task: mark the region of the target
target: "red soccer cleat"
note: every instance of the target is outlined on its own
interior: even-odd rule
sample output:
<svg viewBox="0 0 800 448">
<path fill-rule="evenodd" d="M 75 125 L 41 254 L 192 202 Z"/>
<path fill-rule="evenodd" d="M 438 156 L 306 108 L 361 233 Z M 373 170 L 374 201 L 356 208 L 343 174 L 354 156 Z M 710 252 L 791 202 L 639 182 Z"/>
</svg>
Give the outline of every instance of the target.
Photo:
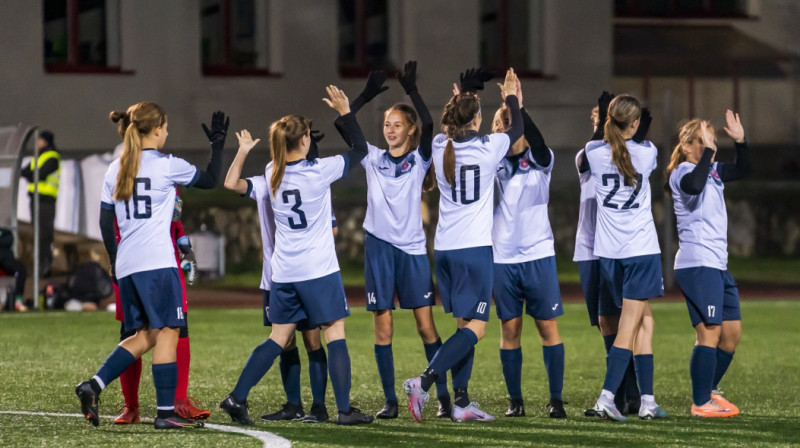
<svg viewBox="0 0 800 448">
<path fill-rule="evenodd" d="M 175 400 L 175 412 L 180 416 L 186 419 L 194 421 L 197 420 L 204 420 L 209 418 L 211 414 L 210 410 L 197 408 L 197 406 L 202 404 L 198 400 L 192 397 L 188 397 Z"/>
</svg>

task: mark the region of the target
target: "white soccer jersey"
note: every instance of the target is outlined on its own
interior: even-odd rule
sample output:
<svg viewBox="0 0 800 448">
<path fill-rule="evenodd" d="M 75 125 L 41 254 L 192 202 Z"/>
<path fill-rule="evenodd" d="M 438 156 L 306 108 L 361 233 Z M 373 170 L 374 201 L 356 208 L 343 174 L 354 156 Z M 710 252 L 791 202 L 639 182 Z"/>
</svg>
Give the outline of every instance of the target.
<svg viewBox="0 0 800 448">
<path fill-rule="evenodd" d="M 548 215 L 549 187 L 554 158 L 551 150 L 551 163 L 546 168 L 536 164 L 529 149 L 518 159 L 513 162 L 506 158 L 502 160 L 497 169 L 495 186 L 498 198 L 494 210 L 493 235 L 493 248 L 494 262 L 506 264 L 519 263 L 535 260 L 555 255 L 554 242 Z"/>
<path fill-rule="evenodd" d="M 584 149 L 581 149 L 576 156 L 575 163 L 579 173 L 580 191 L 580 202 L 574 254 L 573 261 L 577 262 L 595 260 L 599 258 L 594 255 L 594 245 L 597 209 L 597 204 L 594 181 L 590 170 L 580 173 L 580 161 L 584 155 Z"/>
<path fill-rule="evenodd" d="M 627 185 L 611 157 L 611 147 L 606 141 L 590 141 L 585 148 L 585 153 L 588 158 L 595 186 L 595 195 L 597 202 L 597 216 L 594 255 L 606 258 L 619 259 L 661 253 L 652 216 L 649 176 L 657 167 L 657 149 L 651 142 L 645 141 L 640 144 L 628 139 L 626 143 L 634 168 L 640 177 L 636 188 Z"/>
<path fill-rule="evenodd" d="M 367 232 L 407 253 L 414 255 L 427 254 L 426 241 L 421 219 L 421 194 L 422 184 L 431 161 L 424 161 L 418 149 L 410 152 L 396 163 L 388 152 L 369 144 L 367 157 L 360 161 L 366 172 L 368 201 L 366 214 L 363 226 Z"/>
<path fill-rule="evenodd" d="M 690 195 L 680 189 L 681 179 L 695 168 L 695 163 L 683 162 L 670 175 L 669 184 L 671 188 L 678 228 L 679 246 L 674 265 L 675 269 L 705 266 L 721 270 L 727 270 L 728 255 L 727 250 L 727 213 L 723 194 L 724 185 L 717 171 L 719 164 L 715 162 L 711 165 L 703 191 L 698 195 Z"/>
<path fill-rule="evenodd" d="M 175 254 L 170 232 L 176 192 L 175 184 L 187 185 L 195 180 L 199 173 L 195 167 L 184 160 L 155 150 L 150 149 L 142 151 L 139 169 L 134 182 L 133 196 L 127 201 L 113 200 L 120 164 L 120 159 L 114 160 L 106 172 L 101 199 L 101 207 L 115 210 L 116 218 L 121 238 L 118 248 L 115 268 L 117 277 L 122 278 L 134 273 L 158 269 L 175 267 Z"/>
<path fill-rule="evenodd" d="M 443 157 L 448 138 L 442 133 L 434 138 L 432 148 L 432 158 L 436 171 L 437 184 L 440 191 L 439 216 L 434 244 L 435 250 L 451 250 L 492 245 L 493 209 L 493 197 L 494 181 L 498 164 L 505 156 L 511 143 L 506 133 L 496 133 L 472 138 L 464 142 L 453 142 L 455 150 L 455 189 L 451 188 L 444 175 Z"/>
<path fill-rule="evenodd" d="M 343 177 L 347 169 L 348 159 L 344 156 L 336 156 L 316 159 L 312 161 L 302 160 L 287 164 L 280 186 L 275 195 L 270 198 L 276 226 L 275 247 L 271 262 L 273 282 L 288 283 L 320 278 L 339 270 L 331 227 L 332 214 L 330 184 Z M 265 179 L 271 179 L 272 166 L 268 165 L 265 174 Z"/>
<path fill-rule="evenodd" d="M 275 226 L 273 210 L 270 204 L 271 197 L 269 184 L 263 175 L 246 178 L 251 188 L 247 196 L 256 201 L 261 233 L 263 258 L 262 261 L 262 276 L 260 287 L 263 290 L 271 290 L 272 284 L 272 274 L 271 261 L 275 243 Z M 272 163 L 271 161 L 268 168 Z"/>
</svg>

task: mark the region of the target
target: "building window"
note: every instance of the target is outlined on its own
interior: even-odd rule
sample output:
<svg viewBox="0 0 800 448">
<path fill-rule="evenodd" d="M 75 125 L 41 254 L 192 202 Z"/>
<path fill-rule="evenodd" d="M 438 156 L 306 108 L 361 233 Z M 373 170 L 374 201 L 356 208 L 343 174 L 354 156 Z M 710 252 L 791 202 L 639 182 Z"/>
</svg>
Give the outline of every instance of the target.
<svg viewBox="0 0 800 448">
<path fill-rule="evenodd" d="M 542 0 L 481 0 L 480 21 L 480 57 L 481 65 L 501 74 L 510 67 L 514 67 L 519 76 L 536 77 L 543 75 L 542 6 Z"/>
<path fill-rule="evenodd" d="M 392 73 L 396 68 L 391 63 L 389 56 L 389 6 L 387 0 L 339 0 L 339 17 L 338 21 L 339 35 L 339 48 L 338 53 L 339 71 L 342 76 L 348 77 L 365 76 L 371 70 L 384 69 Z"/>
<path fill-rule="evenodd" d="M 44 56 L 46 72 L 105 72 L 112 73 L 120 71 L 119 0 L 43 0 Z"/>
<path fill-rule="evenodd" d="M 676 18 L 749 18 L 747 0 L 615 0 L 615 16 L 620 17 Z"/>
<path fill-rule="evenodd" d="M 203 74 L 211 76 L 266 76 L 273 75 L 275 70 L 271 63 L 270 40 L 270 0 L 201 0 L 201 49 Z"/>
</svg>

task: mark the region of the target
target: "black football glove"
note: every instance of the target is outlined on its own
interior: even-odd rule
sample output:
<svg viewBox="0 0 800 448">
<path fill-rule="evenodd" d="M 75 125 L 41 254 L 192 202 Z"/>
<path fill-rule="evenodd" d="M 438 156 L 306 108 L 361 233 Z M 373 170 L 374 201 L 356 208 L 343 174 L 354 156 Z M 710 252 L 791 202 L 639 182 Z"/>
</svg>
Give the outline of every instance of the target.
<svg viewBox="0 0 800 448">
<path fill-rule="evenodd" d="M 483 68 L 471 68 L 461 73 L 459 77 L 460 81 L 460 93 L 470 92 L 475 93 L 484 89 L 484 85 L 487 81 L 491 80 L 494 76 L 491 72 Z"/>
<path fill-rule="evenodd" d="M 230 120 L 228 116 L 226 119 L 225 113 L 221 111 L 217 111 L 212 114 L 211 129 L 208 128 L 204 122 L 202 126 L 211 144 L 213 149 L 221 149 L 224 145 Z"/>
<path fill-rule="evenodd" d="M 389 87 L 383 85 L 388 77 L 383 70 L 376 70 L 369 73 L 365 87 L 359 96 L 363 98 L 365 102 L 369 102 L 378 95 L 389 89 Z"/>
<path fill-rule="evenodd" d="M 416 80 L 416 71 L 417 61 L 408 61 L 404 67 L 404 71 L 402 74 L 398 73 L 396 74 L 396 78 L 404 89 L 407 95 L 417 91 Z"/>
<path fill-rule="evenodd" d="M 640 123 L 638 128 L 636 132 L 632 138 L 635 142 L 640 143 L 644 141 L 649 130 L 652 121 L 652 117 L 650 112 L 648 108 L 643 108 L 641 112 Z"/>
</svg>

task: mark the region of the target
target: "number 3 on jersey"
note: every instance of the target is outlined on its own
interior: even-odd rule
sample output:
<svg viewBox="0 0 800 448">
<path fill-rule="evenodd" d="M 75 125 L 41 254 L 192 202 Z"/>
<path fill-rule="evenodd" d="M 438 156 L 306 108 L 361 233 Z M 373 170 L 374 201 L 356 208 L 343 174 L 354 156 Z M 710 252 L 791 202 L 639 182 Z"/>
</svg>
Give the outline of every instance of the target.
<svg viewBox="0 0 800 448">
<path fill-rule="evenodd" d="M 282 195 L 283 203 L 288 205 L 290 202 L 290 197 L 294 195 L 294 205 L 290 209 L 299 216 L 297 222 L 294 217 L 291 217 L 287 220 L 291 229 L 303 229 L 308 226 L 305 214 L 300 208 L 302 201 L 299 189 L 289 190 L 283 191 Z"/>
</svg>

